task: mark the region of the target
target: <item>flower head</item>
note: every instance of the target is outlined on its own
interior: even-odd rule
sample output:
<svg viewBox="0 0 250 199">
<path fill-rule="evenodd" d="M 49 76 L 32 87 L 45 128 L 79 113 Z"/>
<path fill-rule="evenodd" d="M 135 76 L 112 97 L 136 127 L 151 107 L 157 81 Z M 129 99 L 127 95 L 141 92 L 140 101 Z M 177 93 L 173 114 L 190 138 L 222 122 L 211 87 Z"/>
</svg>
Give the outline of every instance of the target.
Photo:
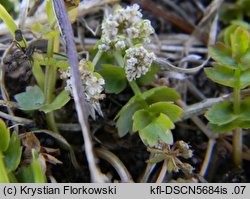
<svg viewBox="0 0 250 199">
<path fill-rule="evenodd" d="M 131 43 L 133 44 L 149 42 L 149 37 L 154 31 L 149 20 L 143 20 L 139 5 L 135 4 L 124 8 L 119 8 L 115 10 L 113 14 L 108 15 L 103 22 L 101 27 L 102 31 L 101 43 L 98 47 L 100 51 L 119 50 L 123 50 L 127 48 Z"/>
<path fill-rule="evenodd" d="M 125 68 L 127 79 L 130 81 L 137 79 L 135 78 L 140 78 L 141 76 L 146 74 L 150 69 L 152 63 L 155 58 L 155 56 L 153 52 L 149 52 L 142 46 L 138 47 L 133 47 L 126 50 L 125 61 Z"/>
<path fill-rule="evenodd" d="M 104 79 L 103 79 L 99 73 L 93 72 L 94 66 L 93 68 L 92 64 L 84 59 L 82 59 L 79 63 L 79 71 L 81 76 L 81 80 L 84 92 L 84 95 L 87 102 L 89 106 L 89 111 L 92 117 L 95 119 L 95 115 L 94 110 L 96 110 L 100 116 L 102 113 L 100 106 L 99 101 L 100 100 L 104 99 L 105 95 L 106 94 L 102 94 L 103 90 L 104 90 L 103 86 L 105 83 Z M 61 76 L 59 76 L 63 79 L 66 79 L 66 85 L 65 90 L 68 90 L 71 94 L 72 92 L 71 71 L 70 69 L 69 69 L 65 71 L 61 71 Z"/>
</svg>

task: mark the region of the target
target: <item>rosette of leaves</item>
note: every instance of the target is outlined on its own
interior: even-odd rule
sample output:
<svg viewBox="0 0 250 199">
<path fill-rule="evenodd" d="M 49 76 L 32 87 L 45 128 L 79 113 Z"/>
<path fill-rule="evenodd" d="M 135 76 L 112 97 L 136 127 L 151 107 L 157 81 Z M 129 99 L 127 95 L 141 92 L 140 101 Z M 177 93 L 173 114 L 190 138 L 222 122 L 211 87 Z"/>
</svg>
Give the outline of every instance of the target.
<svg viewBox="0 0 250 199">
<path fill-rule="evenodd" d="M 173 136 L 171 130 L 175 128 L 174 122 L 178 121 L 180 116 L 183 110 L 172 102 L 180 98 L 179 97 L 178 93 L 171 89 L 164 86 L 154 88 L 144 92 L 140 95 L 136 95 L 129 100 L 119 112 L 116 117 L 116 125 L 118 129 L 119 136 L 122 137 L 128 133 L 132 134 L 139 131 L 139 135 L 144 144 L 150 146 L 157 146 L 161 142 L 168 144 L 173 144 Z"/>
<path fill-rule="evenodd" d="M 210 55 L 216 62 L 212 67 L 204 69 L 207 75 L 211 80 L 217 83 L 234 89 L 234 97 L 232 102 L 223 102 L 215 105 L 211 107 L 208 111 L 205 116 L 210 121 L 209 125 L 212 130 L 219 132 L 225 133 L 229 131 L 233 130 L 238 127 L 245 128 L 250 128 L 250 98 L 241 99 L 240 93 L 241 89 L 244 89 L 250 85 L 250 34 L 246 28 L 234 25 L 226 29 L 224 37 L 224 43 L 220 42 L 210 47 L 209 46 Z"/>
</svg>

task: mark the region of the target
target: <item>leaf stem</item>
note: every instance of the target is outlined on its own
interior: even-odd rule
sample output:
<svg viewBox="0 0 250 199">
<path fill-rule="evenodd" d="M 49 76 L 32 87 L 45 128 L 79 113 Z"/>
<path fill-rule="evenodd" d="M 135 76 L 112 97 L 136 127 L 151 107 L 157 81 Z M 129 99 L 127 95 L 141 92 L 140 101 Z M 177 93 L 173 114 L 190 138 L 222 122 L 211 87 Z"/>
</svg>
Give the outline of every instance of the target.
<svg viewBox="0 0 250 199">
<path fill-rule="evenodd" d="M 98 51 L 95 56 L 92 62 L 92 63 L 94 66 L 95 67 L 101 57 L 103 53 L 102 51 L 98 50 Z"/>
<path fill-rule="evenodd" d="M 129 81 L 129 84 L 135 95 L 141 95 L 141 91 L 136 82 L 137 81 Z"/>
</svg>

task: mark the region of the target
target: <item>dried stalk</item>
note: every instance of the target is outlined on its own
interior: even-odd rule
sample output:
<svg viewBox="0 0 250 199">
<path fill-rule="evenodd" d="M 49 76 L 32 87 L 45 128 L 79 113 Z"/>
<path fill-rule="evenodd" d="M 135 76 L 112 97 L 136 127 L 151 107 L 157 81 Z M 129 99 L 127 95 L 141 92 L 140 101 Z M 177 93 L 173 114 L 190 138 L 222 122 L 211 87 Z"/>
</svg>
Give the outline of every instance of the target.
<svg viewBox="0 0 250 199">
<path fill-rule="evenodd" d="M 78 63 L 76 47 L 73 39 L 74 37 L 72 28 L 63 0 L 53 0 L 53 7 L 61 33 L 65 41 L 68 60 L 69 64 L 71 68 L 71 78 L 72 84 L 73 96 L 75 103 L 79 122 L 81 126 L 83 136 L 85 144 L 85 149 L 90 171 L 91 177 L 92 182 L 105 182 L 98 167 L 96 163 L 96 159 L 93 151 L 93 147 L 90 133 L 89 126 L 87 119 L 87 110 L 84 95 L 83 89 L 80 83 L 81 81 L 78 67 Z"/>
</svg>

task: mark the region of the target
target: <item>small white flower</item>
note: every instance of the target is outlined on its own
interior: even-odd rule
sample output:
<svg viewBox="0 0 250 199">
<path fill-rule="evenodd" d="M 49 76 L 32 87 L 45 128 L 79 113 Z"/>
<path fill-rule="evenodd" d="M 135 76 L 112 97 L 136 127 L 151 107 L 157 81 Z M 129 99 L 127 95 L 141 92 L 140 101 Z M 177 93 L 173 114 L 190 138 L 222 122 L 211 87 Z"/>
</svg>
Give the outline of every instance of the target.
<svg viewBox="0 0 250 199">
<path fill-rule="evenodd" d="M 137 79 L 135 78 L 140 78 L 141 76 L 146 74 L 150 69 L 152 63 L 155 58 L 155 57 L 154 53 L 150 52 L 148 52 L 145 48 L 141 46 L 142 47 L 133 47 L 126 50 L 125 61 L 125 68 L 127 79 L 130 81 Z"/>
<path fill-rule="evenodd" d="M 129 6 L 125 8 L 120 8 L 114 11 L 114 13 L 109 15 L 103 22 L 101 27 L 102 31 L 102 35 L 101 39 L 102 43 L 97 48 L 102 51 L 117 50 L 121 50 L 126 48 L 128 43 L 133 44 L 149 42 L 150 41 L 149 37 L 154 31 L 149 20 L 143 20 L 139 5 L 135 4 L 133 6 Z"/>
<path fill-rule="evenodd" d="M 89 108 L 91 116 L 95 119 L 95 115 L 92 110 L 92 108 L 94 109 L 101 115 L 101 110 L 100 106 L 99 101 L 100 100 L 104 99 L 105 95 L 101 93 L 104 91 L 103 84 L 104 86 L 105 82 L 104 79 L 98 74 L 98 76 L 95 75 L 98 73 L 93 73 L 95 72 L 91 71 L 91 67 L 89 66 L 87 61 L 83 59 L 79 63 L 79 70 L 81 77 L 85 98 L 89 105 Z M 69 68 L 67 71 L 64 71 L 60 70 L 62 79 L 66 79 L 66 83 L 65 90 L 69 91 L 72 95 L 72 90 L 71 73 Z"/>
<path fill-rule="evenodd" d="M 115 45 L 115 47 L 116 49 L 121 50 L 125 49 L 126 45 L 124 41 L 120 40 L 122 41 L 117 41 Z"/>
</svg>

